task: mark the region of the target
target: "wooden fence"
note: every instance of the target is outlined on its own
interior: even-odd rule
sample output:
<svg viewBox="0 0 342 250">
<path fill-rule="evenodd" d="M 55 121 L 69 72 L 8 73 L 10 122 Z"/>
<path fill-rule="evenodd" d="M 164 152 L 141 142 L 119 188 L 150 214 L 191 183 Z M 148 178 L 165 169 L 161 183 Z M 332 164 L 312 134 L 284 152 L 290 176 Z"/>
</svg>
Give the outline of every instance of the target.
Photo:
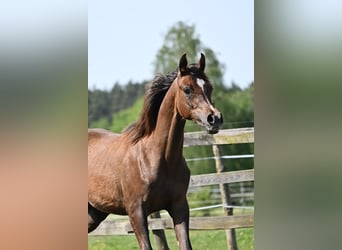
<svg viewBox="0 0 342 250">
<path fill-rule="evenodd" d="M 242 128 L 236 129 L 221 130 L 218 134 L 212 135 L 202 132 L 185 133 L 184 143 L 184 147 L 206 145 L 212 145 L 215 159 L 217 173 L 191 176 L 189 188 L 210 185 L 219 184 L 223 205 L 229 206 L 224 211 L 224 216 L 196 217 L 190 217 L 190 230 L 212 230 L 216 229 L 226 230 L 227 242 L 229 249 L 237 249 L 234 228 L 245 228 L 254 226 L 254 214 L 237 215 L 233 215 L 233 210 L 228 208 L 231 205 L 229 187 L 227 184 L 239 182 L 254 181 L 254 169 L 239 171 L 225 172 L 220 156 L 219 145 L 227 144 L 254 143 L 254 128 Z M 133 230 L 128 220 L 104 220 L 97 229 L 89 235 L 121 235 L 133 233 Z M 150 230 L 154 231 L 154 235 L 158 237 L 158 230 L 173 229 L 173 221 L 169 218 L 149 218 L 148 225 Z M 167 249 L 167 243 L 165 242 L 163 247 Z"/>
</svg>

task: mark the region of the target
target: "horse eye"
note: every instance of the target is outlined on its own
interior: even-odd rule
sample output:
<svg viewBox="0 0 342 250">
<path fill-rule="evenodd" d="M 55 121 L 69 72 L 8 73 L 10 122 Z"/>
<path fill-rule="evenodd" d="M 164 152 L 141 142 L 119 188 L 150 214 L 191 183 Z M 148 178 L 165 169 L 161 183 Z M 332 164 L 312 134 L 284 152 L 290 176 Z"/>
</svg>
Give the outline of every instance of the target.
<svg viewBox="0 0 342 250">
<path fill-rule="evenodd" d="M 186 95 L 189 95 L 191 92 L 191 88 L 189 87 L 184 87 L 184 89 L 183 90 Z"/>
</svg>

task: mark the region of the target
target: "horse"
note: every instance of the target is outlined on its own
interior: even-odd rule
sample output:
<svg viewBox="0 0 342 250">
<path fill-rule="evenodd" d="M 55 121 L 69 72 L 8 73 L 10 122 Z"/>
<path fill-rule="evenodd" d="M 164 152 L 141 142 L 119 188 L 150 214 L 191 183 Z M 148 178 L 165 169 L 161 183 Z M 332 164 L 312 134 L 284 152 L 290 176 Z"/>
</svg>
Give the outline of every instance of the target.
<svg viewBox="0 0 342 250">
<path fill-rule="evenodd" d="M 173 221 L 179 249 L 192 249 L 189 237 L 189 208 L 186 196 L 190 178 L 190 171 L 183 156 L 183 150 L 184 128 L 186 120 L 191 120 L 204 127 L 211 134 L 217 133 L 223 122 L 223 117 L 220 111 L 213 106 L 211 99 L 211 95 L 213 88 L 205 72 L 205 57 L 202 53 L 198 64 L 188 64 L 185 53 L 181 56 L 177 70 L 165 75 L 159 74 L 155 76 L 145 94 L 143 108 L 138 121 L 127 128 L 119 135 L 103 129 L 88 129 L 88 233 L 94 230 L 110 213 L 128 216 L 138 242 L 140 249 L 152 249 L 149 237 L 147 217 L 151 213 L 165 209 L 170 215 Z"/>
</svg>

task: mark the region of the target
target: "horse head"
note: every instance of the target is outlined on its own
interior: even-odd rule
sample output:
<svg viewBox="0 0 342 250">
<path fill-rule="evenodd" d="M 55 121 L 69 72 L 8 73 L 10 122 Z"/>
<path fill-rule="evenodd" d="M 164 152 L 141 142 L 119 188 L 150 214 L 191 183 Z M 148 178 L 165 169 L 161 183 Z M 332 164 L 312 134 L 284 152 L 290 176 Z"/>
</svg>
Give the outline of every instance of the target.
<svg viewBox="0 0 342 250">
<path fill-rule="evenodd" d="M 209 134 L 216 134 L 223 122 L 223 117 L 220 111 L 215 108 L 211 100 L 211 95 L 213 88 L 204 71 L 205 69 L 205 57 L 201 52 L 201 58 L 197 64 L 189 65 L 185 54 L 180 58 L 177 77 L 175 80 L 178 86 L 178 89 L 176 99 L 178 113 L 185 119 L 190 120 L 206 128 Z"/>
</svg>

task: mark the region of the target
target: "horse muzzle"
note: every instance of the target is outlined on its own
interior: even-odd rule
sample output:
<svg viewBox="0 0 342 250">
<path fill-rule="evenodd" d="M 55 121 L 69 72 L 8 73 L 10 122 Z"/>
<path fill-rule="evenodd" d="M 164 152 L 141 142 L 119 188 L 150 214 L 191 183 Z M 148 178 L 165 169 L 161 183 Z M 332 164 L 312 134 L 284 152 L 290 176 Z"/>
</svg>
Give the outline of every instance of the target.
<svg viewBox="0 0 342 250">
<path fill-rule="evenodd" d="M 219 133 L 218 132 L 220 127 L 222 126 L 223 122 L 223 116 L 220 112 L 216 112 L 213 114 L 208 115 L 207 120 L 208 125 L 207 128 L 208 133 L 213 134 Z"/>
</svg>

